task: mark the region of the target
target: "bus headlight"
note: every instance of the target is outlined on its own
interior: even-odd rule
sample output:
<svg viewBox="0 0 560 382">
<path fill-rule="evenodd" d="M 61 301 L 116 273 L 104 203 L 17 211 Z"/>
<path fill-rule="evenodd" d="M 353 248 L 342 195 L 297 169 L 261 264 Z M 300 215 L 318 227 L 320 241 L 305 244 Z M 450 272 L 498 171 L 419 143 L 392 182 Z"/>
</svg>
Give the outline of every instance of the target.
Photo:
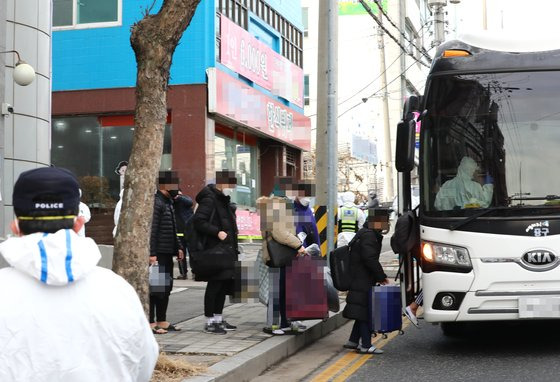
<svg viewBox="0 0 560 382">
<path fill-rule="evenodd" d="M 467 249 L 460 247 L 444 244 L 426 242 L 422 242 L 422 254 L 425 261 L 440 264 L 470 268 L 472 267 L 469 255 Z"/>
</svg>

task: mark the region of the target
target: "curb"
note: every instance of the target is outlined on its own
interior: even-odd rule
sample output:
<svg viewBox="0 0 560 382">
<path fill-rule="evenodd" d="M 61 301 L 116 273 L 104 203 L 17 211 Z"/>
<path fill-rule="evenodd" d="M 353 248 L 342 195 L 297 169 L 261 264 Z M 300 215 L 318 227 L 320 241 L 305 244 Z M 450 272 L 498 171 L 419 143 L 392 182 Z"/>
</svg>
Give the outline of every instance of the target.
<svg viewBox="0 0 560 382">
<path fill-rule="evenodd" d="M 183 380 L 182 382 L 212 382 L 249 381 L 258 376 L 267 369 L 282 360 L 294 354 L 298 351 L 321 338 L 345 324 L 348 320 L 342 317 L 342 312 L 346 303 L 341 303 L 341 308 L 339 312 L 335 313 L 330 313 L 330 317 L 326 321 L 318 320 L 309 321 L 312 325 L 300 335 L 274 336 L 258 344 L 235 355 L 227 358 L 211 366 L 205 374 L 191 377 Z"/>
</svg>

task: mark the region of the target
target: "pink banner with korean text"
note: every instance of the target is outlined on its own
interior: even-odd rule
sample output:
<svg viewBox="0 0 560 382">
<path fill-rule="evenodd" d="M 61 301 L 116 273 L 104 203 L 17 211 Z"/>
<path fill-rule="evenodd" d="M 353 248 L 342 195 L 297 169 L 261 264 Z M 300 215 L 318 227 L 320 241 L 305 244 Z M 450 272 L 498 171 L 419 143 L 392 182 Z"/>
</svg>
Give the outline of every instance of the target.
<svg viewBox="0 0 560 382">
<path fill-rule="evenodd" d="M 254 238 L 256 237 L 261 238 L 260 221 L 260 217 L 257 212 L 254 212 L 246 210 L 242 210 L 238 209 L 236 212 L 236 220 L 239 233 L 237 234 L 240 236 L 249 236 Z"/>
<path fill-rule="evenodd" d="M 242 124 L 251 129 L 301 149 L 309 151 L 311 147 L 311 126 L 310 119 L 304 115 L 269 97 L 241 81 L 217 69 L 213 68 L 208 70 L 210 79 L 214 76 L 215 80 L 209 80 L 209 112 L 217 113 Z"/>
<path fill-rule="evenodd" d="M 222 14 L 220 24 L 221 31 L 220 36 L 220 63 L 275 94 L 293 103 L 299 107 L 303 107 L 303 70 L 299 67 L 254 37 L 248 32 L 234 23 Z"/>
</svg>

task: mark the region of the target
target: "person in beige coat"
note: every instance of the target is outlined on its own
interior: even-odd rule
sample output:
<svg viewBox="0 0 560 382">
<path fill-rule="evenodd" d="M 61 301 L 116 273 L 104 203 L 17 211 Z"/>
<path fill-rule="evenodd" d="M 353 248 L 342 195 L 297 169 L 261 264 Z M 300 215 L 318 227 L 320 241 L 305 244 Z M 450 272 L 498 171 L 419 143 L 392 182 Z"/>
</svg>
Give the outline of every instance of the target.
<svg viewBox="0 0 560 382">
<path fill-rule="evenodd" d="M 263 239 L 262 251 L 263 255 L 263 260 L 266 264 L 271 258 L 268 252 L 266 239 L 269 235 L 276 241 L 287 246 L 294 248 L 294 256 L 305 254 L 305 249 L 295 233 L 295 227 L 292 207 L 293 205 L 290 200 L 284 197 L 276 196 L 270 197 L 262 197 L 257 200 L 257 205 L 259 209 L 261 218 L 261 228 Z M 292 331 L 292 323 L 289 322 L 286 316 L 286 299 L 285 292 L 286 284 L 285 267 L 280 268 L 271 268 L 279 271 L 279 283 L 277 284 L 278 298 L 277 304 L 273 300 L 269 301 L 269 313 L 267 323 L 271 327 L 270 332 L 275 335 L 283 335 L 288 331 Z M 279 328 L 274 325 L 274 317 L 280 316 L 280 323 Z"/>
</svg>

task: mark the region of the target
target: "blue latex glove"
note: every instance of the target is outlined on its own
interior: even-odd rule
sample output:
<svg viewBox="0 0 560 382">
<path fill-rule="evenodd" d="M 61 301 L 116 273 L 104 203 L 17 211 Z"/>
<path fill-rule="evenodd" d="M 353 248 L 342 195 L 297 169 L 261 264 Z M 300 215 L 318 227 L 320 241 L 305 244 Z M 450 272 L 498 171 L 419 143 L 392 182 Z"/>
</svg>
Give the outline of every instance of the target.
<svg viewBox="0 0 560 382">
<path fill-rule="evenodd" d="M 494 182 L 494 180 L 492 176 L 488 174 L 487 174 L 484 179 L 484 184 L 493 184 Z"/>
</svg>

